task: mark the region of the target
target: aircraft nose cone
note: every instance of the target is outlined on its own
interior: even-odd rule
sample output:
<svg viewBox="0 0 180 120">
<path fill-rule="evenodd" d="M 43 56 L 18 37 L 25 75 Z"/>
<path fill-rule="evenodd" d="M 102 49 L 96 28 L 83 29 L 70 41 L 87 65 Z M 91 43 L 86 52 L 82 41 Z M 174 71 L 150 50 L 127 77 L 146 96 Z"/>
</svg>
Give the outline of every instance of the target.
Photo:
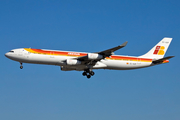
<svg viewBox="0 0 180 120">
<path fill-rule="evenodd" d="M 8 53 L 5 53 L 5 56 L 8 57 L 9 56 Z"/>
<path fill-rule="evenodd" d="M 11 57 L 9 52 L 4 54 L 6 55 L 5 56 L 8 58 L 10 58 Z"/>
</svg>

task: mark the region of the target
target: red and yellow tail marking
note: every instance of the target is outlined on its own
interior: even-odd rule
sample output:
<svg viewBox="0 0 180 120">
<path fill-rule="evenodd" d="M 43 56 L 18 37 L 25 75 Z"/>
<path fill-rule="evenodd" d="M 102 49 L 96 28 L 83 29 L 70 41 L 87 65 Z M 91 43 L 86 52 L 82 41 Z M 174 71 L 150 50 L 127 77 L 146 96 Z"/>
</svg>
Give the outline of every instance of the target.
<svg viewBox="0 0 180 120">
<path fill-rule="evenodd" d="M 156 46 L 156 48 L 153 54 L 160 55 L 164 55 L 166 53 L 164 51 L 165 47 L 163 46 Z"/>
</svg>

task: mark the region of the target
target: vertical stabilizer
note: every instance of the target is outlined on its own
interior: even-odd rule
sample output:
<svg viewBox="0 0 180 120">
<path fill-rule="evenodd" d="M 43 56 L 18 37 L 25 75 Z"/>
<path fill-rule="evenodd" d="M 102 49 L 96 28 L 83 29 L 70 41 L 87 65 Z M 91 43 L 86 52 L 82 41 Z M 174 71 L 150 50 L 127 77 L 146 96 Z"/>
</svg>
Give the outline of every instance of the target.
<svg viewBox="0 0 180 120">
<path fill-rule="evenodd" d="M 166 37 L 164 38 L 156 45 L 148 52 L 145 54 L 139 57 L 143 58 L 147 58 L 158 59 L 163 58 L 171 42 L 172 38 L 168 38 Z"/>
</svg>

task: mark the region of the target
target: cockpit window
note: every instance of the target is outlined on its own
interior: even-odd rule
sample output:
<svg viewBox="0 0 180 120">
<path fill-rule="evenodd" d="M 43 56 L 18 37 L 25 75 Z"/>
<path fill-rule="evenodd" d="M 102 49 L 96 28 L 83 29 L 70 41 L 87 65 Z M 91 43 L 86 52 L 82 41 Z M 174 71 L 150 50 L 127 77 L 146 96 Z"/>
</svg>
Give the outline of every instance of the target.
<svg viewBox="0 0 180 120">
<path fill-rule="evenodd" d="M 13 51 L 8 51 L 13 53 L 15 52 Z"/>
</svg>

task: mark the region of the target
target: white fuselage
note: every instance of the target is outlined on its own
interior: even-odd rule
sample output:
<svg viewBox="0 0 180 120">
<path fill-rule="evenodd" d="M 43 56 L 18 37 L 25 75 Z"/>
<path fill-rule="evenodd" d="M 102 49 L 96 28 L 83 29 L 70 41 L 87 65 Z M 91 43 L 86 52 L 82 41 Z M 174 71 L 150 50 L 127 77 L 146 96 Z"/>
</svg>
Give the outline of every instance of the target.
<svg viewBox="0 0 180 120">
<path fill-rule="evenodd" d="M 61 69 L 65 71 L 71 70 L 75 70 L 82 71 L 85 69 L 89 68 L 94 69 L 104 69 L 123 70 L 134 69 L 152 66 L 153 64 L 151 59 L 137 57 L 123 56 L 113 55 L 97 62 L 96 63 L 95 65 L 87 65 L 83 64 L 75 65 L 67 65 L 64 61 L 68 60 L 66 59 L 71 59 L 79 57 L 80 54 L 86 54 L 88 53 L 78 52 L 63 51 L 45 50 L 40 50 L 44 52 L 32 52 L 31 48 L 23 48 L 19 49 L 15 49 L 5 54 L 5 56 L 12 60 L 17 61 L 21 63 L 28 63 L 39 64 L 54 65 L 61 66 Z M 55 54 L 55 52 L 62 52 L 67 53 L 62 55 L 60 54 Z M 41 49 L 36 49 L 39 50 Z"/>
<path fill-rule="evenodd" d="M 114 51 L 118 50 L 126 46 L 127 42 L 128 41 L 125 42 L 121 45 L 102 51 L 94 53 L 77 52 L 71 51 L 48 50 L 43 49 L 23 48 L 18 49 L 14 49 L 5 54 L 6 57 L 15 61 L 21 62 L 20 63 L 21 67 L 20 65 L 21 70 L 23 68 L 22 63 L 42 64 L 49 65 L 53 65 L 60 66 L 62 71 L 69 71 L 73 70 L 80 71 L 84 71 L 81 75 L 88 77 L 86 78 L 91 78 L 95 73 L 91 70 L 96 69 L 101 69 L 122 70 L 126 70 L 142 68 L 160 64 L 164 63 L 168 63 L 170 58 L 175 57 L 173 56 L 164 57 L 165 54 L 173 38 L 169 38 L 165 37 L 149 51 L 145 54 L 141 56 L 137 57 L 127 56 L 113 55 Z"/>
</svg>

